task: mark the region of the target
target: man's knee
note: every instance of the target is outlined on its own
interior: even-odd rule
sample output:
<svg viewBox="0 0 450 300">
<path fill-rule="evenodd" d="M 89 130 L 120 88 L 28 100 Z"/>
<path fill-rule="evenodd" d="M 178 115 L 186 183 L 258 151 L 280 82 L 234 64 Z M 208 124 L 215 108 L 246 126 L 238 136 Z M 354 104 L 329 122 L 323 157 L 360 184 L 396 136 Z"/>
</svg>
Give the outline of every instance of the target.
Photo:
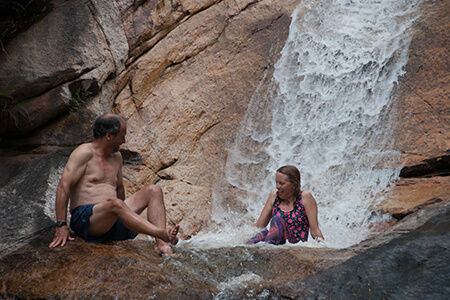
<svg viewBox="0 0 450 300">
<path fill-rule="evenodd" d="M 127 209 L 127 206 L 123 200 L 119 199 L 112 199 L 114 200 L 109 200 L 108 202 L 110 210 L 118 214 L 124 210 Z"/>
<path fill-rule="evenodd" d="M 148 185 L 144 188 L 148 194 L 153 195 L 162 195 L 162 190 L 160 186 L 152 184 L 153 185 Z"/>
</svg>

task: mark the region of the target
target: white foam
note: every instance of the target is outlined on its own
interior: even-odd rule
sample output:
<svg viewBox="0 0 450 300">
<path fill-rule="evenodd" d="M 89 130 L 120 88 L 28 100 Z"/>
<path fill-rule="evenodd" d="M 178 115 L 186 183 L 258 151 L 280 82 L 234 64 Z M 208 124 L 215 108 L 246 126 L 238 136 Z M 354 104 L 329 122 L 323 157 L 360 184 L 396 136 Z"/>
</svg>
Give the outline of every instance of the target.
<svg viewBox="0 0 450 300">
<path fill-rule="evenodd" d="M 246 288 L 249 284 L 254 284 L 263 281 L 263 279 L 259 276 L 253 273 L 249 272 L 238 276 L 232 277 L 223 282 L 219 283 L 218 286 L 219 290 L 224 291 L 232 289 L 242 288 Z"/>
<path fill-rule="evenodd" d="M 378 163 L 398 160 L 399 154 L 389 149 L 392 138 L 384 113 L 389 106 L 391 92 L 407 61 L 407 53 L 411 37 L 410 26 L 417 16 L 416 9 L 422 1 L 390 0 L 334 0 L 330 1 L 304 1 L 294 10 L 289 36 L 276 65 L 270 89 L 259 87 L 253 96 L 234 144 L 230 150 L 225 170 L 229 183 L 238 190 L 237 199 L 248 212 L 234 211 L 223 200 L 220 187 L 215 190 L 214 197 L 216 207 L 214 219 L 219 225 L 215 233 L 200 233 L 190 244 L 227 243 L 234 245 L 240 244 L 252 233 L 248 228 L 256 221 L 270 191 L 274 189 L 275 170 L 282 165 L 291 164 L 298 166 L 302 174 L 302 189 L 311 191 L 317 200 L 319 209 L 319 222 L 329 247 L 342 248 L 360 242 L 371 233 L 370 226 L 383 219 L 369 210 L 370 206 L 383 199 L 378 195 L 398 176 L 398 169 L 377 169 Z"/>
</svg>

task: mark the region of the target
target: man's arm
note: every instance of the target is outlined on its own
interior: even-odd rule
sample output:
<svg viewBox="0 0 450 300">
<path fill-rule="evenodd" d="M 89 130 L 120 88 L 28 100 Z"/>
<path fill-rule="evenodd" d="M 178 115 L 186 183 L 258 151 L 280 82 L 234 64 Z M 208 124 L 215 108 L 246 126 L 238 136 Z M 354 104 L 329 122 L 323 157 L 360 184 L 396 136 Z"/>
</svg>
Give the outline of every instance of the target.
<svg viewBox="0 0 450 300">
<path fill-rule="evenodd" d="M 116 189 L 117 193 L 117 197 L 122 200 L 125 200 L 125 189 L 123 183 L 123 178 L 122 167 L 123 161 L 122 156 L 119 151 L 120 163 L 120 164 L 117 176 L 117 185 Z"/>
<path fill-rule="evenodd" d="M 88 162 L 94 154 L 88 145 L 84 144 L 75 149 L 69 158 L 60 181 L 57 188 L 55 207 L 57 221 L 67 221 L 67 207 L 69 202 L 70 192 L 71 188 L 78 182 L 84 173 Z M 51 247 L 64 246 L 68 240 L 74 240 L 70 236 L 68 225 L 60 227 L 56 227 L 55 235 L 53 240 L 49 246 Z"/>
</svg>

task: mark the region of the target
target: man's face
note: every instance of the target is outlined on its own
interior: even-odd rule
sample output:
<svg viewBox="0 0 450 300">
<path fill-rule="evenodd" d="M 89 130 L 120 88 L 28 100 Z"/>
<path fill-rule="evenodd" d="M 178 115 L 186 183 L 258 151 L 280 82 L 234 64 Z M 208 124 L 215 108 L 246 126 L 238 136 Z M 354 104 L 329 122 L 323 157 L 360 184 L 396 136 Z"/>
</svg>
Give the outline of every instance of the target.
<svg viewBox="0 0 450 300">
<path fill-rule="evenodd" d="M 120 149 L 120 145 L 126 142 L 125 136 L 126 136 L 127 129 L 127 125 L 125 121 L 120 121 L 121 123 L 121 128 L 118 134 L 114 136 L 115 135 L 111 135 L 111 138 L 110 143 L 114 150 L 114 152 L 118 152 Z"/>
</svg>

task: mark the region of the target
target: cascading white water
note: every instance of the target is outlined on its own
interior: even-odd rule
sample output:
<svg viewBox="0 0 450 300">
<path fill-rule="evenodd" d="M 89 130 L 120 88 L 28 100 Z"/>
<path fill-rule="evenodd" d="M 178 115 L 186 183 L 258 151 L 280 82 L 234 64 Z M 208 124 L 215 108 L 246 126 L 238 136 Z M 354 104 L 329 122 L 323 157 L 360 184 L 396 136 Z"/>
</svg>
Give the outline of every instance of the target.
<svg viewBox="0 0 450 300">
<path fill-rule="evenodd" d="M 320 226 L 326 239 L 323 245 L 337 248 L 346 247 L 359 242 L 369 235 L 371 223 L 379 221 L 379 217 L 373 216 L 369 207 L 381 199 L 380 194 L 397 175 L 397 169 L 378 167 L 398 158 L 398 154 L 389 150 L 389 144 L 392 140 L 384 114 L 389 105 L 391 92 L 407 61 L 407 54 L 411 33 L 407 31 L 416 17 L 417 7 L 422 0 L 332 0 L 326 1 L 303 1 L 293 13 L 289 36 L 276 65 L 270 87 L 260 87 L 254 94 L 227 162 L 225 171 L 227 179 L 237 192 L 238 202 L 248 211 L 227 209 L 225 215 L 223 210 L 227 206 L 217 200 L 223 198 L 218 188 L 215 195 L 217 211 L 213 218 L 221 227 L 214 233 L 201 233 L 189 243 L 215 246 L 240 244 L 254 232 L 250 229 L 256 220 L 270 192 L 275 189 L 274 176 L 277 168 L 286 164 L 296 165 L 302 173 L 302 189 L 311 191 L 318 203 Z"/>
</svg>

